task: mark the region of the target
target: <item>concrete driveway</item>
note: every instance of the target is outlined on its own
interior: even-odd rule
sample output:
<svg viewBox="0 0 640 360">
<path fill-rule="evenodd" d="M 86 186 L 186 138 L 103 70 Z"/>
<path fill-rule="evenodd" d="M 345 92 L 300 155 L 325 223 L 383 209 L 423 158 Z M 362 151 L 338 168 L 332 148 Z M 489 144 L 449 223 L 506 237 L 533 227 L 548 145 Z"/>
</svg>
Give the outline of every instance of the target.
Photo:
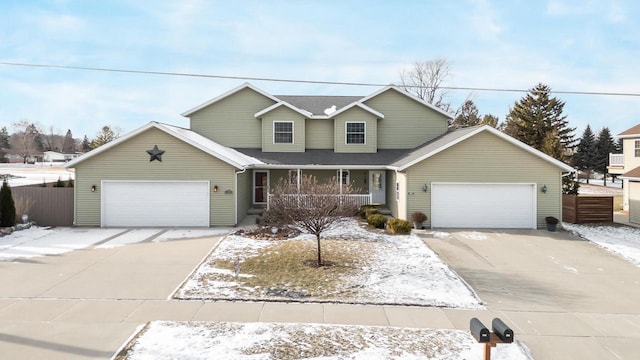
<svg viewBox="0 0 640 360">
<path fill-rule="evenodd" d="M 455 270 L 464 278 L 486 303 L 489 310 L 515 327 L 516 336 L 529 345 L 536 359 L 639 359 L 638 350 L 640 343 L 640 269 L 591 243 L 580 239 L 567 232 L 552 233 L 544 231 L 511 231 L 506 232 L 500 231 L 448 231 L 449 236 L 426 238 L 426 242 Z"/>
<path fill-rule="evenodd" d="M 176 301 L 168 298 L 171 294 L 219 241 L 220 237 L 135 244 L 111 249 L 89 248 L 60 255 L 28 259 L 18 262 L 0 262 L 0 359 L 63 359 L 110 358 L 142 324 L 152 320 L 242 321 L 297 322 L 458 329 L 468 330 L 469 318 L 476 316 L 488 324 L 493 317 L 500 317 L 514 327 L 516 338 L 527 343 L 536 359 L 636 359 L 640 342 L 640 269 L 593 245 L 565 233 L 549 233 L 545 231 L 474 232 L 466 231 L 452 231 L 444 238 L 425 237 L 425 241 L 467 281 L 487 304 L 488 310 L 470 310 L 390 306 L 372 306 L 337 304 L 296 304 L 257 302 Z"/>
</svg>

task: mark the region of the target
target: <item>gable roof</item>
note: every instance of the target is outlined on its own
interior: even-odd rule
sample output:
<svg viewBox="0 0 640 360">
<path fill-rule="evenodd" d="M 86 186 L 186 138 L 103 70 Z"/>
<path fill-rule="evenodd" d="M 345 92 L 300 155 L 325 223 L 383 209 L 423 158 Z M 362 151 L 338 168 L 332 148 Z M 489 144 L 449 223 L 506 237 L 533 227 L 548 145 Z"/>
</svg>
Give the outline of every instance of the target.
<svg viewBox="0 0 640 360">
<path fill-rule="evenodd" d="M 324 110 L 330 108 L 335 104 L 336 109 L 340 109 L 357 101 L 361 100 L 364 96 L 306 96 L 284 95 L 274 95 L 279 99 L 288 103 L 299 109 L 305 110 L 313 115 L 318 115 L 325 116 Z"/>
<path fill-rule="evenodd" d="M 637 125 L 617 135 L 617 137 L 621 138 L 625 138 L 640 137 L 640 124 Z"/>
<path fill-rule="evenodd" d="M 231 148 L 226 147 L 190 130 L 166 124 L 155 122 L 151 122 L 121 137 L 99 147 L 65 164 L 64 168 L 73 168 L 78 164 L 118 145 L 152 128 L 156 128 L 208 154 L 221 160 L 238 169 L 242 169 L 250 165 L 262 164 L 259 160 L 241 153 Z"/>
<path fill-rule="evenodd" d="M 449 148 L 482 132 L 486 131 L 497 136 L 502 139 L 568 172 L 572 172 L 576 170 L 568 165 L 544 153 L 509 136 L 487 125 L 484 125 L 451 131 L 419 147 L 404 157 L 391 164 L 390 167 L 395 168 L 400 171 L 402 171 Z"/>
<path fill-rule="evenodd" d="M 443 115 L 447 118 L 453 119 L 453 116 L 447 112 L 431 104 L 430 104 L 423 100 L 408 92 L 403 90 L 398 87 L 393 85 L 389 85 L 361 99 L 360 102 L 363 103 L 377 96 L 390 90 L 393 90 L 435 111 Z"/>
<path fill-rule="evenodd" d="M 299 113 L 305 117 L 311 117 L 314 115 L 309 112 L 303 109 L 298 108 L 284 101 L 279 101 L 279 102 L 268 107 L 258 112 L 254 115 L 257 119 L 261 117 L 265 114 L 278 108 L 282 106 L 284 106 L 290 109 L 295 112 Z"/>
<path fill-rule="evenodd" d="M 182 113 L 181 116 L 187 117 L 200 110 L 219 101 L 236 93 L 247 88 L 252 90 L 276 102 L 280 102 L 279 99 L 259 89 L 251 84 L 247 82 L 216 97 L 193 108 Z"/>
<path fill-rule="evenodd" d="M 620 176 L 620 178 L 635 181 L 640 181 L 640 166 L 639 166 L 627 172 Z"/>
</svg>

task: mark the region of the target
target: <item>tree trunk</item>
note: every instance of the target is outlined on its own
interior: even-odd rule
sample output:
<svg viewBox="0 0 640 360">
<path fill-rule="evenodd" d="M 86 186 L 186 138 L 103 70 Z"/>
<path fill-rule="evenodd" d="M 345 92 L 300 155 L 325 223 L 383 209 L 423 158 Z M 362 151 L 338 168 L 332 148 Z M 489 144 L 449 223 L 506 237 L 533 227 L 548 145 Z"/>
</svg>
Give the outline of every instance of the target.
<svg viewBox="0 0 640 360">
<path fill-rule="evenodd" d="M 317 242 L 317 258 L 318 266 L 323 266 L 321 253 L 321 249 L 320 234 L 316 234 Z"/>
</svg>

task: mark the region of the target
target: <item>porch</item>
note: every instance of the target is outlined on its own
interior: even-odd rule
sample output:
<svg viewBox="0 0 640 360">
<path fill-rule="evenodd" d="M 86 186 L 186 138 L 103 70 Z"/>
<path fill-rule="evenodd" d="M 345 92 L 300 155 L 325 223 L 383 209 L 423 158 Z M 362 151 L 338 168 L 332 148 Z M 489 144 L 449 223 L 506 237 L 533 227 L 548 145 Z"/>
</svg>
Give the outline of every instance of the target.
<svg viewBox="0 0 640 360">
<path fill-rule="evenodd" d="M 624 155 L 622 154 L 616 154 L 610 153 L 609 156 L 609 162 L 607 168 L 609 174 L 616 175 L 620 175 L 624 173 L 625 172 L 624 165 Z"/>
</svg>

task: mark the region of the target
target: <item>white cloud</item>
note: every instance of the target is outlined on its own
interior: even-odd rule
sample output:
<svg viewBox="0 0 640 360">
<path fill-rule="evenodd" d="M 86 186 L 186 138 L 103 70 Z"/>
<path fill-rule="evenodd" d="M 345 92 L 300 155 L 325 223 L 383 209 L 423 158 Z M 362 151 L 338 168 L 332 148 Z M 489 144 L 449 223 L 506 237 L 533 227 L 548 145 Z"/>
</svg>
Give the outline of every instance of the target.
<svg viewBox="0 0 640 360">
<path fill-rule="evenodd" d="M 500 25 L 500 20 L 498 14 L 488 1 L 484 0 L 470 0 L 473 7 L 470 11 L 469 19 L 469 23 L 474 34 L 475 35 L 485 40 L 496 40 L 499 35 L 504 31 L 504 25 Z"/>
</svg>

